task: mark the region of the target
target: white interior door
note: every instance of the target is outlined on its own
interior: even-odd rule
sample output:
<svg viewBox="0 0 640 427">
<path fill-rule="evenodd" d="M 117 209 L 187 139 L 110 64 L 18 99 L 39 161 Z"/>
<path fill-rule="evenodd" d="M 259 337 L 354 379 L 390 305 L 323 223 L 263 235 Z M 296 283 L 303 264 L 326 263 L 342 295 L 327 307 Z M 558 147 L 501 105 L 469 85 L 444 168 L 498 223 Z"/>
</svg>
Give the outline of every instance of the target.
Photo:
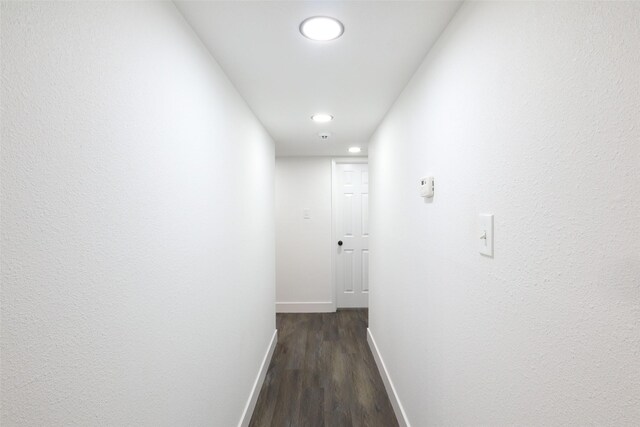
<svg viewBox="0 0 640 427">
<path fill-rule="evenodd" d="M 363 163 L 355 164 L 347 164 L 337 163 L 335 170 L 334 201 L 333 210 L 335 247 L 334 252 L 335 280 L 336 284 L 337 308 L 368 307 L 369 257 L 368 165 Z"/>
</svg>

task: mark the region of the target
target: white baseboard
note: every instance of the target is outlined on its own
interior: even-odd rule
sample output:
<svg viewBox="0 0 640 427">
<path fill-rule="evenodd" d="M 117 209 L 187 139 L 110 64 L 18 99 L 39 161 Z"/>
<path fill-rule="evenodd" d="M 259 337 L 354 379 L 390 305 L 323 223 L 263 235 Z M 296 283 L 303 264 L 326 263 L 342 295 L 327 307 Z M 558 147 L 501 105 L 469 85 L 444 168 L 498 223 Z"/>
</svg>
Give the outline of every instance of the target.
<svg viewBox="0 0 640 427">
<path fill-rule="evenodd" d="M 367 330 L 367 339 L 374 358 L 393 408 L 400 427 L 411 427 L 407 417 L 388 372 L 371 331 L 368 327 Z"/>
<path fill-rule="evenodd" d="M 322 313 L 335 312 L 336 308 L 332 302 L 276 302 L 276 313 Z"/>
<path fill-rule="evenodd" d="M 252 389 L 248 400 L 238 425 L 240 427 L 247 427 L 249 424 L 258 399 L 269 365 L 277 343 L 277 330 L 275 330 L 270 343 L 268 347 Z"/>
</svg>

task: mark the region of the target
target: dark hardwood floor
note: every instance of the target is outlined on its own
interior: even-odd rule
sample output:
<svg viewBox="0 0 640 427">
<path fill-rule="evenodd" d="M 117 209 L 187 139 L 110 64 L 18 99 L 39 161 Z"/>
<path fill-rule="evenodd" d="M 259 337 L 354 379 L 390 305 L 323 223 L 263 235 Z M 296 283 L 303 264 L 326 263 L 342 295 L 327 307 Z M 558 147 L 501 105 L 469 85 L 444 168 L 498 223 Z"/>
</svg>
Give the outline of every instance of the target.
<svg viewBox="0 0 640 427">
<path fill-rule="evenodd" d="M 367 309 L 343 310 L 334 313 L 312 314 L 277 314 L 278 342 L 250 423 L 253 427 L 276 426 L 304 427 L 310 426 L 344 427 L 351 426 L 374 427 L 392 427 L 398 424 L 366 339 Z"/>
</svg>

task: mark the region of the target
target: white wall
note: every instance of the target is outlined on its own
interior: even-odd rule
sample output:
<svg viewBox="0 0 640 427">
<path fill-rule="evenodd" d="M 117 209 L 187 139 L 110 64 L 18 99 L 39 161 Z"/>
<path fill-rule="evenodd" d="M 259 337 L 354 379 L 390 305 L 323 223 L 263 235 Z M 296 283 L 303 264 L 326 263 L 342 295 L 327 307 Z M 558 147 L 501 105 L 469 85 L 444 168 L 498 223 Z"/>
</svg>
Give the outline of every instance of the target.
<svg viewBox="0 0 640 427">
<path fill-rule="evenodd" d="M 277 310 L 281 312 L 314 312 L 333 311 L 331 273 L 331 159 L 324 157 L 284 157 L 276 159 L 275 177 L 276 237 L 276 290 Z M 304 209 L 309 209 L 310 219 L 304 219 Z"/>
<path fill-rule="evenodd" d="M 561 425 L 565 424 L 640 425 L 640 78 L 640 3 L 606 2 L 572 3 L 513 2 L 468 2 L 464 4 L 373 137 L 370 145 L 371 189 L 371 272 L 370 326 L 411 425 Z M 495 258 L 478 254 L 477 214 L 495 213 Z M 426 174 L 436 175 L 436 197 L 428 204 L 417 196 L 417 179 Z"/>
<path fill-rule="evenodd" d="M 273 142 L 170 2 L 100 3 L 38 3 L 12 2 L 2 3 L 2 247 L 2 425 L 154 425 L 237 425 L 275 327 L 273 178 L 274 156 Z"/>
</svg>

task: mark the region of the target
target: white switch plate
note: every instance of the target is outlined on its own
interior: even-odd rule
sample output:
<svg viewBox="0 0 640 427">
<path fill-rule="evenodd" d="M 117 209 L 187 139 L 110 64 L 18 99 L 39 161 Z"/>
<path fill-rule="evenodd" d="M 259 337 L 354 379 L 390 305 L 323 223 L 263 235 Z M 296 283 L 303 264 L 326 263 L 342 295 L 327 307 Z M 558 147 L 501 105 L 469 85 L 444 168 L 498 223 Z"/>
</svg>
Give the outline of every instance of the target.
<svg viewBox="0 0 640 427">
<path fill-rule="evenodd" d="M 477 237 L 479 240 L 479 252 L 484 255 L 491 257 L 493 256 L 493 214 L 480 214 L 478 224 L 478 233 Z"/>
<path fill-rule="evenodd" d="M 304 208 L 303 211 L 303 218 L 306 219 L 310 219 L 311 217 L 311 213 L 309 208 Z"/>
</svg>

